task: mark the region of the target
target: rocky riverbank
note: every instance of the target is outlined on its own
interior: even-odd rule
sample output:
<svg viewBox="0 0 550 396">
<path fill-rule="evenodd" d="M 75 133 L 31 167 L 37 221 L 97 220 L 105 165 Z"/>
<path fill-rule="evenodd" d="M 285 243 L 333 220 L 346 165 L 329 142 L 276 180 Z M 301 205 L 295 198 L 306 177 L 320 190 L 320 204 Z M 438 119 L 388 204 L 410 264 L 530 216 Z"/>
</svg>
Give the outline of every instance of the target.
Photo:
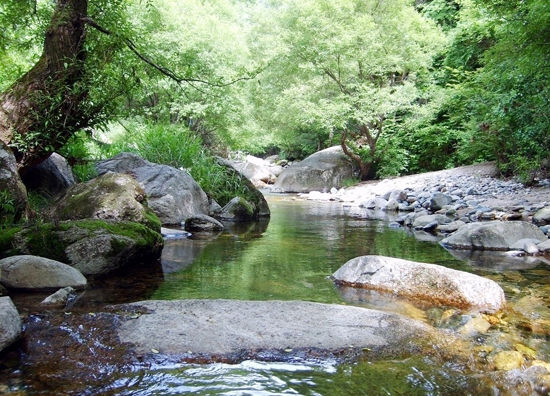
<svg viewBox="0 0 550 396">
<path fill-rule="evenodd" d="M 511 250 L 526 254 L 547 254 L 550 249 L 546 236 L 550 229 L 550 180 L 541 181 L 537 187 L 526 187 L 517 181 L 497 179 L 495 164 L 487 163 L 446 170 L 377 181 L 364 182 L 352 187 L 338 189 L 332 188 L 330 192 L 324 193 L 315 191 L 299 195 L 302 199 L 338 201 L 349 207 L 353 215 L 365 218 L 383 218 L 392 221 L 392 226 L 399 226 L 427 232 L 443 237 L 456 231 L 469 223 L 499 221 L 516 221 L 517 228 L 505 230 L 514 237 L 512 241 L 494 248 L 490 244 L 470 247 L 489 250 Z M 532 223 L 541 230 L 538 234 L 530 231 L 523 236 L 526 224 L 520 226 L 520 222 Z M 514 244 L 525 239 L 522 243 Z"/>
</svg>

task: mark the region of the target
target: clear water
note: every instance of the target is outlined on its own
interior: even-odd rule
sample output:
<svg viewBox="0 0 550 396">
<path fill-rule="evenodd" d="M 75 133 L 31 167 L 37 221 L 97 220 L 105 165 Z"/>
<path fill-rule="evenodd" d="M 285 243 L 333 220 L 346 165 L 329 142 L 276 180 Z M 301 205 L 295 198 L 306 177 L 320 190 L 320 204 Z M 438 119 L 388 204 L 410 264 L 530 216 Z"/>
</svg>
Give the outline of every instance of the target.
<svg viewBox="0 0 550 396">
<path fill-rule="evenodd" d="M 272 196 L 268 199 L 273 214 L 269 222 L 232 226 L 216 237 L 198 236 L 188 239 L 167 241 L 162 260 L 162 271 L 147 275 L 142 272 L 134 278 L 109 280 L 97 284 L 82 297 L 86 309 L 99 310 L 103 304 L 149 299 L 219 298 L 255 300 L 302 300 L 341 304 L 352 304 L 401 313 L 437 326 L 445 308 L 429 307 L 372 292 L 336 287 L 328 277 L 349 259 L 365 254 L 376 254 L 438 264 L 487 276 L 499 282 L 505 290 L 509 304 L 501 323 L 482 337 L 472 341 L 472 359 L 479 359 L 474 347 L 487 345 L 502 350 L 512 349 L 519 343 L 535 351 L 537 359 L 550 360 L 550 348 L 546 342 L 545 323 L 550 323 L 550 272 L 548 266 L 535 261 L 511 260 L 496 256 L 455 257 L 435 242 L 418 239 L 403 229 L 393 229 L 385 222 L 354 217 L 339 204 L 299 201 L 289 196 Z M 297 358 L 284 362 L 245 361 L 238 364 L 185 364 L 163 361 L 147 366 L 137 365 L 123 370 L 91 368 L 94 381 L 88 384 L 71 381 L 71 369 L 58 373 L 51 367 L 47 381 L 54 380 L 50 386 L 35 380 L 38 370 L 47 371 L 48 364 L 37 369 L 23 359 L 0 371 L 10 375 L 4 382 L 0 379 L 0 391 L 39 393 L 150 395 L 198 394 L 203 395 L 274 395 L 293 394 L 316 395 L 442 395 L 507 393 L 493 376 L 451 361 L 439 360 L 432 355 L 396 359 L 371 361 L 365 359 L 341 364 L 331 360 L 305 360 Z M 447 327 L 456 327 L 468 320 L 468 315 L 457 312 L 453 323 Z M 543 332 L 526 329 L 536 323 Z M 90 331 L 85 337 L 95 337 Z M 19 299 L 21 306 L 26 297 Z"/>
</svg>

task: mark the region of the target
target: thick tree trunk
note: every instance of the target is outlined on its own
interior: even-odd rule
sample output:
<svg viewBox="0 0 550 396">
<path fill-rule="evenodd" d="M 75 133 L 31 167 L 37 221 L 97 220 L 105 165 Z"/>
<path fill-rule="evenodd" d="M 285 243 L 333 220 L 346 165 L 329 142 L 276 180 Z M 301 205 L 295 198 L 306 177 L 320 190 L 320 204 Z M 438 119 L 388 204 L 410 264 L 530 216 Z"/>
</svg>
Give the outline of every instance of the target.
<svg viewBox="0 0 550 396">
<path fill-rule="evenodd" d="M 46 32 L 42 56 L 33 68 L 12 85 L 8 90 L 0 95 L 0 140 L 12 148 L 16 157 L 20 171 L 46 157 L 53 151 L 63 145 L 72 134 L 86 125 L 87 119 L 80 106 L 87 96 L 86 86 L 80 83 L 84 72 L 85 52 L 84 48 L 85 34 L 85 19 L 87 15 L 87 0 L 57 0 L 54 14 Z"/>
</svg>

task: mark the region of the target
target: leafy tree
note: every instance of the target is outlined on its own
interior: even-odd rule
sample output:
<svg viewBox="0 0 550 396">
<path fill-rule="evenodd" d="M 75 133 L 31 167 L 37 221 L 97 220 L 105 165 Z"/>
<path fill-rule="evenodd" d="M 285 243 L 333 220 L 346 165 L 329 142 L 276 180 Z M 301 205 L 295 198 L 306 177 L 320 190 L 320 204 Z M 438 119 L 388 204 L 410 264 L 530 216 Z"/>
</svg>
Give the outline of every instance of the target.
<svg viewBox="0 0 550 396">
<path fill-rule="evenodd" d="M 425 81 L 434 51 L 443 40 L 437 29 L 410 6 L 408 1 L 385 2 L 350 0 L 337 2 L 288 0 L 280 7 L 277 19 L 279 40 L 276 44 L 280 50 L 276 55 L 262 81 L 270 79 L 267 83 L 276 97 L 274 115 L 294 130 L 318 131 L 320 138 L 339 135 L 339 141 L 345 153 L 357 164 L 363 179 L 370 174 L 372 165 L 380 161 L 383 154 L 379 149 L 381 142 L 388 139 L 392 128 L 386 127 L 399 122 L 401 115 L 420 95 L 419 88 Z"/>
</svg>

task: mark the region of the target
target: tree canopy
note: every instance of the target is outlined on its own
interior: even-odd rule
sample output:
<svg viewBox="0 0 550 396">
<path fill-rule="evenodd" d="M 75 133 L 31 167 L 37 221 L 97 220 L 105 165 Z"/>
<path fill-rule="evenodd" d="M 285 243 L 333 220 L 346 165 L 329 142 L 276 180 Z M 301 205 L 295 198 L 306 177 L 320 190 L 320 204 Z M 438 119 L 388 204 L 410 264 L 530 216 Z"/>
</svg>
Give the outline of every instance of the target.
<svg viewBox="0 0 550 396">
<path fill-rule="evenodd" d="M 211 1 L 139 0 L 55 0 L 5 0 L 0 6 L 0 136 L 14 151 L 22 169 L 73 143 L 76 137 L 98 141 L 100 130 L 132 133 L 152 124 L 156 130 L 184 130 L 199 138 L 210 151 L 242 150 L 258 154 L 276 152 L 289 158 L 301 158 L 317 150 L 339 143 L 358 167 L 363 178 L 429 170 L 487 160 L 496 160 L 504 173 L 519 175 L 528 183 L 548 172 L 550 152 L 548 107 L 549 103 L 550 7 L 545 0 L 500 1 L 460 0 L 343 0 L 338 2 L 325 0 L 215 0 Z"/>
</svg>

